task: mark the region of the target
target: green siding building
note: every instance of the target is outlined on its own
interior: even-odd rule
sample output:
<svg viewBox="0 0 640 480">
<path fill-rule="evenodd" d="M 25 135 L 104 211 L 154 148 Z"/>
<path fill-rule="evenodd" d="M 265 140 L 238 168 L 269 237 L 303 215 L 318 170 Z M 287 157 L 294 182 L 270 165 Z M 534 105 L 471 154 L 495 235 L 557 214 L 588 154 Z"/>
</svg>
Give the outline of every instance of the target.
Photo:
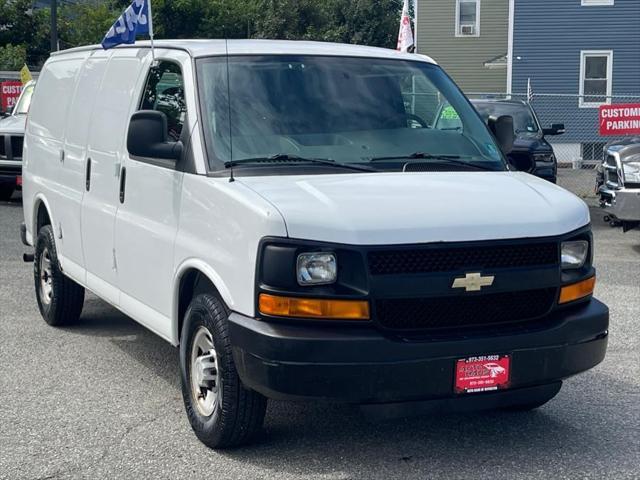
<svg viewBox="0 0 640 480">
<path fill-rule="evenodd" d="M 485 92 L 496 93 L 507 91 L 507 61 L 509 30 L 509 0 L 417 0 L 416 28 L 417 52 L 431 57 L 442 66 L 467 93 Z"/>
</svg>

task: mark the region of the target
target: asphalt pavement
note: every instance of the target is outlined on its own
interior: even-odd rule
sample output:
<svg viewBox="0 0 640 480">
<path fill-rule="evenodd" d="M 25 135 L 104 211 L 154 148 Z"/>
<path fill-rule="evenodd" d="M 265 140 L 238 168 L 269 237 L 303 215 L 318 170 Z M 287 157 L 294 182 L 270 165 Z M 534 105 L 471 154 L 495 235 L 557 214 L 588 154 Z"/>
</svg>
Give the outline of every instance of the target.
<svg viewBox="0 0 640 480">
<path fill-rule="evenodd" d="M 356 408 L 342 405 L 270 402 L 260 443 L 234 451 L 214 452 L 203 446 L 193 435 L 185 415 L 180 392 L 177 350 L 94 296 L 88 295 L 80 324 L 59 330 L 47 326 L 38 313 L 33 286 L 32 265 L 23 263 L 19 229 L 23 211 L 18 197 L 9 203 L 0 203 L 0 479 L 108 478 L 327 479 L 459 479 L 640 478 L 640 232 L 623 233 L 604 224 L 598 211 L 593 209 L 598 277 L 597 296 L 611 307 L 610 345 L 605 362 L 593 370 L 567 381 L 557 398 L 536 412 L 522 413 L 488 412 L 476 414 L 433 416 L 375 423 L 366 420 Z"/>
</svg>

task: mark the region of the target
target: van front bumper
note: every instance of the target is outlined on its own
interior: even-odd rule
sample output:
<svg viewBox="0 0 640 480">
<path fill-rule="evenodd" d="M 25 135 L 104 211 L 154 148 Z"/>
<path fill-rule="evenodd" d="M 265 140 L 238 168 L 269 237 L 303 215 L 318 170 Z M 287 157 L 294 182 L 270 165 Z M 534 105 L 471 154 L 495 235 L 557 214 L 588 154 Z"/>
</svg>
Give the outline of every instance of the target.
<svg viewBox="0 0 640 480">
<path fill-rule="evenodd" d="M 604 359 L 607 346 L 609 312 L 607 306 L 593 299 L 583 305 L 554 312 L 549 328 L 508 335 L 425 341 L 414 341 L 386 336 L 372 328 L 329 328 L 317 326 L 268 323 L 233 313 L 229 319 L 230 337 L 237 369 L 244 384 L 270 398 L 281 399 L 317 399 L 360 404 L 370 404 L 434 400 L 470 402 L 472 398 L 486 398 L 472 403 L 479 407 L 502 406 L 529 401 L 536 392 L 542 395 L 558 388 L 562 380 L 596 366 Z M 454 368 L 456 359 L 489 354 L 508 354 L 512 356 L 510 389 L 492 393 L 462 396 L 453 394 Z"/>
</svg>

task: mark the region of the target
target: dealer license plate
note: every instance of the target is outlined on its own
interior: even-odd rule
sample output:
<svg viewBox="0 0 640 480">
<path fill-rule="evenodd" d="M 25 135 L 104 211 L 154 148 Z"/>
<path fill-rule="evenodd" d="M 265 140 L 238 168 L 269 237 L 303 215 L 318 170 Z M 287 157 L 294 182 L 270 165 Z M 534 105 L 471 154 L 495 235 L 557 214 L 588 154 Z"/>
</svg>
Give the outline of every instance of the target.
<svg viewBox="0 0 640 480">
<path fill-rule="evenodd" d="M 474 393 L 492 391 L 509 388 L 510 376 L 511 359 L 510 355 L 486 355 L 484 356 L 477 356 L 460 359 L 456 361 L 454 389 L 456 393 Z"/>
</svg>

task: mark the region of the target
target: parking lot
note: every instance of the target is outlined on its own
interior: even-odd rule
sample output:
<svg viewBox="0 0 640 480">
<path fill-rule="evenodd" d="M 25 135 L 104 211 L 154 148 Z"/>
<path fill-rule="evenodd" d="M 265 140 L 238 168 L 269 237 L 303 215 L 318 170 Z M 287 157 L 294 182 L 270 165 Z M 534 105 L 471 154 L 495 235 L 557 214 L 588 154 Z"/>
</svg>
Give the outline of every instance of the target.
<svg viewBox="0 0 640 480">
<path fill-rule="evenodd" d="M 96 478 L 319 478 L 323 479 L 454 478 L 640 478 L 640 435 L 640 231 L 625 234 L 604 224 L 598 209 L 592 208 L 598 275 L 597 296 L 611 307 L 611 328 L 608 354 L 604 363 L 592 371 L 567 381 L 558 397 L 539 411 L 527 413 L 496 412 L 430 417 L 378 423 L 368 422 L 354 406 L 272 402 L 268 409 L 263 438 L 258 444 L 238 450 L 217 453 L 204 447 L 193 434 L 183 410 L 176 349 L 92 295 L 87 298 L 81 324 L 65 329 L 50 329 L 39 316 L 33 291 L 32 265 L 23 263 L 18 229 L 23 213 L 18 196 L 12 202 L 0 204 L 0 478 L 13 479 Z"/>
</svg>

